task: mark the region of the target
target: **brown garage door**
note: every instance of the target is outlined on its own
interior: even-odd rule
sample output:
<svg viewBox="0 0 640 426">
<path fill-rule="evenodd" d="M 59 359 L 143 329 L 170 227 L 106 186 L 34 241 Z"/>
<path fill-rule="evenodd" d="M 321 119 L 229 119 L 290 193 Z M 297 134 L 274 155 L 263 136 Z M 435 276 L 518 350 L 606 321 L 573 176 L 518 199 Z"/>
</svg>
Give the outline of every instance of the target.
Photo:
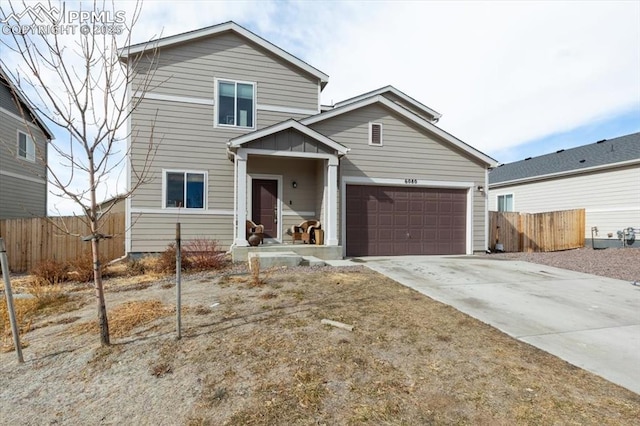
<svg viewBox="0 0 640 426">
<path fill-rule="evenodd" d="M 421 255 L 465 254 L 466 250 L 466 231 L 467 197 L 465 189 L 441 189 L 431 188 L 348 185 L 346 189 L 346 256 Z"/>
</svg>

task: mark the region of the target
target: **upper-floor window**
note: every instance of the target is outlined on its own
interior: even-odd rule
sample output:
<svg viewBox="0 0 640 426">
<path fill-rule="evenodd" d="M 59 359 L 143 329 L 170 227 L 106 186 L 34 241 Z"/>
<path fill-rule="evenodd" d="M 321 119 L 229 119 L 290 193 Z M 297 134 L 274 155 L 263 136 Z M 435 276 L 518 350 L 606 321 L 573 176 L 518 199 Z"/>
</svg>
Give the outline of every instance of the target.
<svg viewBox="0 0 640 426">
<path fill-rule="evenodd" d="M 35 162 L 35 144 L 31 136 L 22 132 L 18 131 L 17 152 L 17 157 L 30 161 Z"/>
<path fill-rule="evenodd" d="M 382 123 L 369 123 L 369 144 L 371 145 L 382 146 L 383 142 L 382 141 Z"/>
<path fill-rule="evenodd" d="M 203 209 L 205 206 L 206 182 L 206 172 L 176 171 L 165 171 L 164 182 L 165 180 L 165 192 L 164 207 L 169 208 L 184 208 Z"/>
<path fill-rule="evenodd" d="M 250 128 L 254 128 L 255 112 L 255 83 L 226 80 L 216 80 L 216 91 L 217 95 L 216 104 L 216 124 L 219 126 L 228 126 Z"/>
<path fill-rule="evenodd" d="M 497 200 L 498 207 L 498 211 L 503 212 L 513 212 L 513 194 L 507 194 L 503 195 L 498 195 Z"/>
</svg>

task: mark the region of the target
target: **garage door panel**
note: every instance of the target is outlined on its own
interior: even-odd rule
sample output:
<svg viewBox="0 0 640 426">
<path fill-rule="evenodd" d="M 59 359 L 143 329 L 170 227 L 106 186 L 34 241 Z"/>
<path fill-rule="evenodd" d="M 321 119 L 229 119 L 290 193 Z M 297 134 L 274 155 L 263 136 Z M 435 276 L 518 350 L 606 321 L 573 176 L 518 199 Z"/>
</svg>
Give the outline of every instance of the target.
<svg viewBox="0 0 640 426">
<path fill-rule="evenodd" d="M 348 185 L 346 191 L 346 231 L 345 242 L 348 256 L 422 254 L 464 254 L 466 250 L 467 199 L 466 190 L 455 189 L 353 185 Z"/>
</svg>

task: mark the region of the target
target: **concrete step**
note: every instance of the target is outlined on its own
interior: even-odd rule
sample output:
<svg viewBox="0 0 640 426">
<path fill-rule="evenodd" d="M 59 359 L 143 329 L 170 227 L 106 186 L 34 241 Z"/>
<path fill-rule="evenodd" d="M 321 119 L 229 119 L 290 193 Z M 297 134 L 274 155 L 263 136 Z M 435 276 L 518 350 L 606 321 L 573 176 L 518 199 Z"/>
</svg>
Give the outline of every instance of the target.
<svg viewBox="0 0 640 426">
<path fill-rule="evenodd" d="M 293 252 L 275 252 L 271 253 L 267 252 L 253 252 L 248 254 L 249 264 L 250 270 L 252 266 L 252 259 L 257 258 L 259 261 L 259 266 L 261 270 L 276 266 L 296 266 L 300 265 L 303 259 L 302 256 Z"/>
<path fill-rule="evenodd" d="M 303 258 L 301 264 L 303 266 L 326 266 L 326 262 L 325 261 L 314 256 L 303 256 Z"/>
</svg>

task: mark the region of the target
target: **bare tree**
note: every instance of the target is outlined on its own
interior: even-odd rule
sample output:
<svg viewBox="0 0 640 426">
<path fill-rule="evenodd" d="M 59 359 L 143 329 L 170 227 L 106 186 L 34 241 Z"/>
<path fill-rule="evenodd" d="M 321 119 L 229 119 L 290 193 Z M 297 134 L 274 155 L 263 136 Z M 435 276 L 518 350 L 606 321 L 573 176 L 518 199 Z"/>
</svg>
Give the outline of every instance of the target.
<svg viewBox="0 0 640 426">
<path fill-rule="evenodd" d="M 119 60 L 119 51 L 131 45 L 132 30 L 139 18 L 141 8 L 138 2 L 131 17 L 125 17 L 124 11 L 117 11 L 113 3 L 94 3 L 84 15 L 75 14 L 75 23 L 64 23 L 62 15 L 46 26 L 23 27 L 21 31 L 5 31 L 12 35 L 1 43 L 20 61 L 10 73 L 20 89 L 36 96 L 35 108 L 38 113 L 56 126 L 63 137 L 49 143 L 49 152 L 55 153 L 62 160 L 55 166 L 46 161 L 47 153 L 37 153 L 38 158 L 46 162 L 47 178 L 52 192 L 79 205 L 91 234 L 82 238 L 91 242 L 95 293 L 97 302 L 101 345 L 110 345 L 109 327 L 105 302 L 100 261 L 100 241 L 108 236 L 101 233 L 102 219 L 109 209 L 101 210 L 100 203 L 107 194 L 107 182 L 122 166 L 128 153 L 126 142 L 131 132 L 128 125 L 130 114 L 143 102 L 145 92 L 151 89 L 153 72 L 135 74 L 136 60 L 144 60 L 145 69 L 152 69 L 157 52 L 152 48 L 146 51 L 145 57 L 129 58 L 126 67 Z M 117 195 L 114 201 L 125 200 L 141 185 L 148 181 L 149 168 L 157 146 L 152 130 L 148 140 L 148 154 L 142 167 L 131 171 L 132 178 L 125 192 Z M 5 18 L 11 16 L 26 19 L 31 16 L 24 2 L 0 9 Z M 49 15 L 64 14 L 64 2 L 53 6 L 49 2 Z M 135 97 L 127 93 L 127 88 L 135 77 L 138 90 Z M 22 111 L 24 120 L 31 121 L 27 111 Z M 41 9 L 36 19 L 43 19 Z"/>
</svg>

